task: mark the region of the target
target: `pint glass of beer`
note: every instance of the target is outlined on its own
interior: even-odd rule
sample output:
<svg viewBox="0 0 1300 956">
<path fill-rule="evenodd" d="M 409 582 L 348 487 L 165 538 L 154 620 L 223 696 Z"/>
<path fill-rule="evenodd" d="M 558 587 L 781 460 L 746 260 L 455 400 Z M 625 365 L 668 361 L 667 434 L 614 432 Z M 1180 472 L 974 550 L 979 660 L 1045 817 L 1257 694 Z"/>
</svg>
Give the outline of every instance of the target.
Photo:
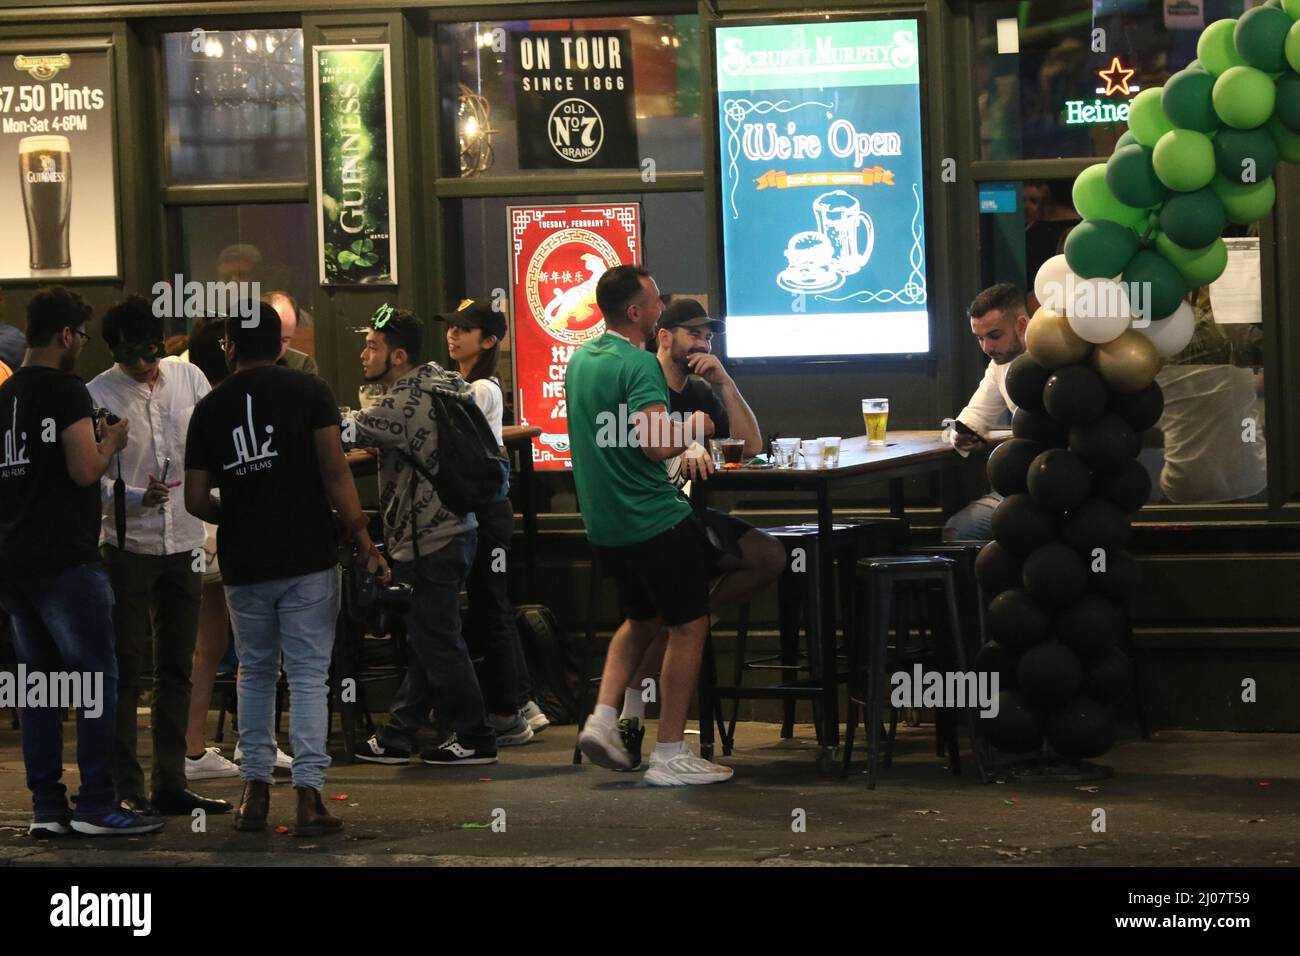
<svg viewBox="0 0 1300 956">
<path fill-rule="evenodd" d="M 30 266 L 32 270 L 65 269 L 70 267 L 69 238 L 71 188 L 70 151 L 68 138 L 58 135 L 27 136 L 19 141 L 20 187 L 24 203 L 29 241 Z"/>
<path fill-rule="evenodd" d="M 884 398 L 862 399 L 862 409 L 869 446 L 884 446 L 886 442 L 887 421 L 889 408 L 889 400 Z"/>
</svg>

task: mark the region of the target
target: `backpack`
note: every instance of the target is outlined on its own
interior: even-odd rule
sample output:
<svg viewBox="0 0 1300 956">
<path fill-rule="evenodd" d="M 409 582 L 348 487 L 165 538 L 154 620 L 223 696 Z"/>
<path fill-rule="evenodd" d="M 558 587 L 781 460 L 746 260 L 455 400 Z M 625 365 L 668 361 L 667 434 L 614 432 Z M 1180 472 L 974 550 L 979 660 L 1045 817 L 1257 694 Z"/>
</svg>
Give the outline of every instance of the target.
<svg viewBox="0 0 1300 956">
<path fill-rule="evenodd" d="M 444 507 L 461 517 L 476 512 L 508 494 L 509 464 L 502 454 L 484 414 L 471 400 L 459 400 L 442 392 L 433 392 L 432 399 L 438 433 L 438 472 L 434 474 L 405 449 L 400 453 L 424 478 L 433 484 Z"/>
<path fill-rule="evenodd" d="M 554 725 L 576 723 L 580 718 L 583 673 L 581 652 L 560 628 L 551 610 L 544 605 L 530 604 L 515 608 L 515 621 L 520 638 L 535 700 Z"/>
</svg>

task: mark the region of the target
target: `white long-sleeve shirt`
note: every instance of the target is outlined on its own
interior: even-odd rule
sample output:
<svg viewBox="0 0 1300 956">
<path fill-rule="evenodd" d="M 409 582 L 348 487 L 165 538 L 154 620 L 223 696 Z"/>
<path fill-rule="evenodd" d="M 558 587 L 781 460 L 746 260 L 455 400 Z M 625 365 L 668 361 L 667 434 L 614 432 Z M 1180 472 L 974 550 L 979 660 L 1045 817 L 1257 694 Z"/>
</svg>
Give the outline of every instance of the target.
<svg viewBox="0 0 1300 956">
<path fill-rule="evenodd" d="M 128 445 L 110 464 L 101 481 L 102 507 L 100 542 L 118 546 L 113 491 L 120 460 L 127 504 L 125 550 L 134 554 L 169 555 L 204 547 L 205 532 L 204 523 L 187 512 L 181 487 L 174 488 L 167 503 L 144 508 L 142 501 L 150 474 L 161 479 L 165 458 L 171 459 L 168 481 L 183 479 L 186 437 L 192 412 L 198 401 L 212 389 L 199 367 L 176 360 L 162 360 L 153 389 L 134 380 L 115 365 L 94 378 L 87 386 L 96 405 L 130 422 Z"/>
<path fill-rule="evenodd" d="M 987 435 L 990 430 L 1008 410 L 1014 413 L 1016 407 L 1007 394 L 1005 381 L 1006 373 L 1010 363 L 1000 365 L 990 360 L 983 378 L 968 403 L 955 418 L 982 435 Z M 948 442 L 954 445 L 956 436 L 955 428 L 944 432 Z"/>
</svg>

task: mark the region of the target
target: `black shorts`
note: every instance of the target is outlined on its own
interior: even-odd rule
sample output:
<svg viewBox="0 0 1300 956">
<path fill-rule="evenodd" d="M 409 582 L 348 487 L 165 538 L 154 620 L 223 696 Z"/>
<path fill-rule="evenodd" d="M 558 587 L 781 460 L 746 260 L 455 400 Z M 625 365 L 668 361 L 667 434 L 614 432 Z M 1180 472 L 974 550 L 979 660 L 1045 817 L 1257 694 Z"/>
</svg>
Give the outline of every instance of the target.
<svg viewBox="0 0 1300 956">
<path fill-rule="evenodd" d="M 601 559 L 616 579 L 623 613 L 627 619 L 642 621 L 660 619 L 669 627 L 684 624 L 709 614 L 709 593 L 711 580 L 728 570 L 729 559 L 739 559 L 739 539 L 753 527 L 723 512 L 706 508 L 701 515 L 693 514 L 665 532 L 636 545 L 599 548 Z"/>
</svg>

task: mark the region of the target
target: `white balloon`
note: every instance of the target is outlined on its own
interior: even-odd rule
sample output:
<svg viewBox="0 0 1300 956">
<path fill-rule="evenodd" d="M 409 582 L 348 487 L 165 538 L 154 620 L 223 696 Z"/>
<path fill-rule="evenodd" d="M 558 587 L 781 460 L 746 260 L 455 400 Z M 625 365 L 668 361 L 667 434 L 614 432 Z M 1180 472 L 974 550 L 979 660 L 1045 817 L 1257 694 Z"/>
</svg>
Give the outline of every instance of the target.
<svg viewBox="0 0 1300 956">
<path fill-rule="evenodd" d="M 1034 292 L 1040 304 L 1058 312 L 1064 311 L 1065 299 L 1070 281 L 1080 281 L 1070 270 L 1063 254 L 1054 256 L 1043 263 L 1034 279 Z"/>
<path fill-rule="evenodd" d="M 1192 339 L 1195 329 L 1195 314 L 1191 305 L 1184 300 L 1175 311 L 1165 318 L 1151 323 L 1145 327 L 1138 328 L 1154 345 L 1158 354 L 1163 357 L 1170 357 L 1176 355 L 1185 349 Z"/>
<path fill-rule="evenodd" d="M 1126 331 L 1132 320 L 1128 295 L 1123 284 L 1104 278 L 1082 279 L 1074 277 L 1067 301 L 1067 318 L 1072 330 L 1084 340 L 1094 344 L 1104 344 L 1112 341 Z"/>
</svg>

